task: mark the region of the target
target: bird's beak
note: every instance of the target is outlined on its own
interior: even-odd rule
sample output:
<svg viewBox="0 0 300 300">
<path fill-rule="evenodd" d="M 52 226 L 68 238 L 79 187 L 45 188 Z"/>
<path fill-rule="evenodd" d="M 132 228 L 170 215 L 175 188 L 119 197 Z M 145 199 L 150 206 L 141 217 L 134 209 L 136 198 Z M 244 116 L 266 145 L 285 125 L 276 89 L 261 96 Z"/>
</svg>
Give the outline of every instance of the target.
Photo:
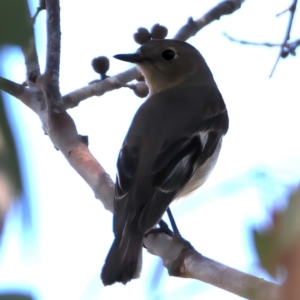
<svg viewBox="0 0 300 300">
<path fill-rule="evenodd" d="M 137 63 L 142 61 L 145 60 L 144 56 L 139 52 L 132 54 L 119 54 L 112 56 L 115 58 L 124 61 L 133 63 Z"/>
</svg>

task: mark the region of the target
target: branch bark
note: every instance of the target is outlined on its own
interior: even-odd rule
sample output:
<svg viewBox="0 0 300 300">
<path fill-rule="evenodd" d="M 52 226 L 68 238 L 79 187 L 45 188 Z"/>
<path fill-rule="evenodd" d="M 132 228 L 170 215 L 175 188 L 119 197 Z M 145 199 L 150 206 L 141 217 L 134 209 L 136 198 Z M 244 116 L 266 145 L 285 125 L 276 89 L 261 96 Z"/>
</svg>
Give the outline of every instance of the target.
<svg viewBox="0 0 300 300">
<path fill-rule="evenodd" d="M 145 246 L 147 247 L 149 252 L 162 258 L 165 266 L 168 270 L 170 275 L 179 277 L 196 279 L 213 285 L 242 297 L 254 300 L 260 300 L 271 299 L 276 300 L 279 293 L 279 286 L 275 284 L 245 273 L 238 271 L 206 257 L 197 252 L 188 242 L 185 243 L 175 237 L 172 238 L 167 235 L 157 234 L 150 234 L 144 241 Z"/>
<path fill-rule="evenodd" d="M 59 78 L 60 56 L 60 42 L 61 38 L 60 25 L 60 13 L 59 0 L 46 0 L 47 24 L 47 51 L 46 70 L 43 76 L 41 77 L 42 81 L 42 88 L 48 108 L 48 113 L 54 112 L 58 113 L 63 111 L 63 104 L 61 96 L 59 89 Z"/>
<path fill-rule="evenodd" d="M 187 24 L 180 28 L 176 35 L 175 35 L 174 39 L 185 41 L 194 35 L 203 28 L 215 20 L 219 20 L 222 16 L 226 15 L 231 14 L 240 8 L 242 4 L 245 0 L 226 0 L 221 2 L 214 7 L 200 18 L 195 21 L 190 17 L 188 20 Z"/>
</svg>

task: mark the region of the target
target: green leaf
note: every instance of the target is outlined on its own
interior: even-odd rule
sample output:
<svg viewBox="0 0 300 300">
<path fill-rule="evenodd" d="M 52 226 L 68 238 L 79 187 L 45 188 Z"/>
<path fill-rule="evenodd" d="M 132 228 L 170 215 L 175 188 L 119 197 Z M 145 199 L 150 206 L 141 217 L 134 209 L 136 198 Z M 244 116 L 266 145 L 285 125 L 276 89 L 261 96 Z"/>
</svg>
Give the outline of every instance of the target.
<svg viewBox="0 0 300 300">
<path fill-rule="evenodd" d="M 283 214 L 281 230 L 280 235 L 281 233 L 281 238 L 280 243 L 282 248 L 284 249 L 290 247 L 300 236 L 300 188 L 299 188 L 290 196 L 289 200 L 288 205 L 286 209 Z"/>
<path fill-rule="evenodd" d="M 0 300 L 33 300 L 33 298 L 31 296 L 23 294 L 17 293 L 19 294 L 15 293 L 8 293 L 0 295 Z"/>
<path fill-rule="evenodd" d="M 0 0 L 0 48 L 5 45 L 8 44 L 18 45 L 22 47 L 27 47 L 34 36 L 32 22 L 29 10 L 27 0 Z M 16 148 L 10 126 L 8 122 L 3 103 L 3 99 L 0 92 L 0 171 L 4 172 L 8 177 L 12 184 L 16 194 L 22 192 L 22 186 L 20 170 Z"/>
<path fill-rule="evenodd" d="M 27 46 L 30 41 L 33 34 L 33 28 L 27 1 L 25 0 L 0 0 L 0 46 L 6 44 L 10 44 L 19 45 L 23 47 Z"/>
<path fill-rule="evenodd" d="M 278 249 L 277 242 L 277 236 L 275 235 L 271 232 L 258 232 L 258 231 L 254 229 L 253 234 L 256 250 L 260 260 L 261 266 L 266 270 L 267 270 L 270 275 L 274 277 L 276 276 L 277 268 L 278 267 L 277 262 Z"/>
<path fill-rule="evenodd" d="M 282 264 L 283 260 L 290 252 L 300 239 L 300 187 L 299 189 L 290 195 L 287 207 L 281 211 L 273 212 L 272 216 L 273 224 L 266 229 L 260 232 L 254 229 L 253 232 L 253 236 L 256 249 L 262 267 L 270 273 L 274 278 L 279 266 Z"/>
<path fill-rule="evenodd" d="M 20 193 L 22 190 L 22 183 L 21 178 L 18 158 L 15 144 L 11 130 L 6 115 L 4 108 L 3 100 L 0 93 L 0 171 L 2 170 L 8 177 L 12 183 L 14 190 L 16 194 Z"/>
</svg>

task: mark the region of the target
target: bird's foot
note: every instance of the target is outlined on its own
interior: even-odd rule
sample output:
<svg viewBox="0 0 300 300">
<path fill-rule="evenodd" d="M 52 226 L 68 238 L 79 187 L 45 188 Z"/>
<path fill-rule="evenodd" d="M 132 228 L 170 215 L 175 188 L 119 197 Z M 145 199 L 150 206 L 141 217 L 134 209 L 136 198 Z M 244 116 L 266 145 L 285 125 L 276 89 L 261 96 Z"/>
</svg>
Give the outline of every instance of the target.
<svg viewBox="0 0 300 300">
<path fill-rule="evenodd" d="M 153 228 L 145 234 L 145 238 L 146 237 L 150 234 L 164 233 L 170 236 L 171 237 L 175 236 L 174 235 L 173 231 L 169 229 L 168 225 L 165 221 L 161 220 L 160 220 L 159 224 L 158 222 L 159 227 Z"/>
</svg>

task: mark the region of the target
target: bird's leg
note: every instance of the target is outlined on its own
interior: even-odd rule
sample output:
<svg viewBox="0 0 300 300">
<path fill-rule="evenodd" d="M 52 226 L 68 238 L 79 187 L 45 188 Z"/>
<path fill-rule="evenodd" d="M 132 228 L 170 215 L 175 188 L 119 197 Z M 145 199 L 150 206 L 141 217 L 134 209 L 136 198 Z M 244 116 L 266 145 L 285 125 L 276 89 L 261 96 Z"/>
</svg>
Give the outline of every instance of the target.
<svg viewBox="0 0 300 300">
<path fill-rule="evenodd" d="M 181 235 L 179 231 L 174 218 L 169 207 L 168 206 L 167 212 L 170 222 L 171 226 L 173 230 L 174 235 L 175 235 L 179 237 L 181 237 Z"/>
<path fill-rule="evenodd" d="M 180 242 L 185 245 L 184 248 L 185 250 L 193 248 L 191 244 L 186 240 L 182 237 L 179 231 L 174 218 L 169 207 L 168 206 L 167 212 L 171 225 L 171 226 L 173 230 L 173 236 L 174 240 L 177 240 L 177 242 Z"/>
<path fill-rule="evenodd" d="M 160 233 L 164 233 L 172 237 L 174 236 L 181 237 L 181 236 L 175 221 L 170 209 L 169 207 L 167 210 L 167 212 L 170 222 L 172 229 L 171 231 L 167 224 L 162 218 L 158 223 L 159 227 L 153 228 L 145 234 L 145 238 L 148 234 Z"/>
<path fill-rule="evenodd" d="M 161 219 L 158 224 L 159 224 L 159 228 L 157 228 L 159 231 L 160 232 L 166 233 L 168 235 L 172 237 L 173 237 L 174 233 L 173 234 L 172 230 L 170 230 L 167 223 L 162 219 Z"/>
<path fill-rule="evenodd" d="M 170 236 L 171 237 L 173 237 L 174 233 L 169 228 L 166 222 L 161 219 L 158 224 L 159 226 L 160 227 L 153 228 L 146 233 L 145 236 L 146 237 L 150 234 L 164 233 Z"/>
<path fill-rule="evenodd" d="M 173 216 L 169 207 L 167 210 L 167 212 L 173 231 L 169 228 L 167 223 L 162 219 L 158 222 L 159 227 L 153 228 L 146 233 L 145 236 L 146 237 L 150 234 L 164 233 L 168 235 L 178 242 L 178 241 L 184 244 L 185 245 L 185 249 L 191 249 L 192 247 L 192 245 L 186 240 L 182 237 L 179 231 Z M 147 248 L 145 245 L 143 246 L 146 248 Z"/>
</svg>

